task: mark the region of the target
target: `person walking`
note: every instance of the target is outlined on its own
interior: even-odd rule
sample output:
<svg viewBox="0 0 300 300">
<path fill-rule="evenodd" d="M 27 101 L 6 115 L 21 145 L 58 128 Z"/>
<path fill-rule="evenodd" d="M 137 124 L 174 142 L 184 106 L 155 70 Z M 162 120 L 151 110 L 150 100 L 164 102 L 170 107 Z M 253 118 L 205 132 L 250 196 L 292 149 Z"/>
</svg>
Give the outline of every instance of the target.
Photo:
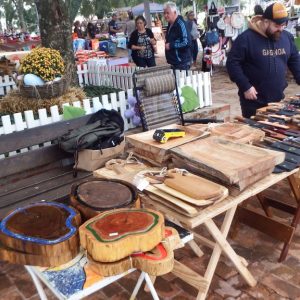
<svg viewBox="0 0 300 300">
<path fill-rule="evenodd" d="M 176 4 L 172 2 L 168 2 L 164 4 L 164 15 L 165 19 L 168 23 L 168 25 L 165 40 L 165 53 L 167 62 L 171 65 L 173 69 L 184 70 L 190 69 L 191 61 L 191 49 L 190 51 L 191 44 L 191 36 L 187 29 L 186 23 L 182 17 L 178 14 L 178 10 Z"/>
<path fill-rule="evenodd" d="M 226 64 L 230 79 L 238 85 L 238 93 L 243 116 L 248 118 L 256 113 L 257 109 L 265 106 L 271 102 L 278 102 L 284 98 L 284 90 L 287 86 L 286 78 L 287 66 L 292 73 L 297 83 L 300 84 L 300 57 L 298 52 L 292 35 L 288 32 L 284 30 L 288 20 L 288 14 L 285 6 L 279 2 L 275 2 L 266 8 L 262 16 L 258 15 L 254 16 L 249 23 L 249 28 L 245 31 L 236 39 L 228 56 Z"/>
<path fill-rule="evenodd" d="M 191 53 L 193 66 L 196 66 L 197 61 L 198 49 L 198 42 L 199 34 L 197 26 L 197 21 L 196 23 L 195 15 L 193 11 L 191 11 L 187 13 L 187 29 L 191 36 Z"/>
<path fill-rule="evenodd" d="M 146 21 L 144 17 L 140 15 L 135 20 L 136 30 L 132 32 L 128 45 L 128 48 L 132 50 L 132 58 L 135 64 L 140 67 L 151 67 L 156 66 L 154 52 L 156 52 L 156 41 L 154 38 L 153 32 L 148 28 L 146 28 Z"/>
<path fill-rule="evenodd" d="M 122 31 L 121 28 L 120 30 L 117 24 L 117 20 L 118 18 L 116 13 L 113 13 L 110 21 L 108 24 L 108 31 L 109 35 L 116 35 L 116 33 L 118 33 Z"/>
</svg>

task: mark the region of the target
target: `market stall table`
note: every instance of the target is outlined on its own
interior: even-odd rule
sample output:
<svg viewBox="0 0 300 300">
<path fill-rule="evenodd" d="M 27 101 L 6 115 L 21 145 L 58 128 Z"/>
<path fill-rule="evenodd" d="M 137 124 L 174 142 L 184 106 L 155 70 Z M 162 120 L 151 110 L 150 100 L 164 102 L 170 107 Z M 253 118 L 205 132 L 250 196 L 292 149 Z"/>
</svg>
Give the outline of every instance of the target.
<svg viewBox="0 0 300 300">
<path fill-rule="evenodd" d="M 197 300 L 205 300 L 211 282 L 221 255 L 223 252 L 233 264 L 244 279 L 251 288 L 255 286 L 257 282 L 247 268 L 247 264 L 246 260 L 238 255 L 231 246 L 227 240 L 227 236 L 231 226 L 238 205 L 242 203 L 249 198 L 258 194 L 275 184 L 286 178 L 293 178 L 295 173 L 297 173 L 299 169 L 295 169 L 294 171 L 277 174 L 272 174 L 268 176 L 249 187 L 237 196 L 228 196 L 225 200 L 205 208 L 198 216 L 191 218 L 186 217 L 180 214 L 160 203 L 155 202 L 146 196 L 142 196 L 142 201 L 149 207 L 155 207 L 155 209 L 165 214 L 166 218 L 173 220 L 175 220 L 189 229 L 193 229 L 201 225 L 204 225 L 213 238 L 214 242 L 194 232 L 194 239 L 201 244 L 209 247 L 213 249 L 204 277 L 208 281 L 208 285 L 205 291 L 199 291 L 197 298 Z M 212 219 L 224 213 L 225 214 L 220 230 Z"/>
</svg>

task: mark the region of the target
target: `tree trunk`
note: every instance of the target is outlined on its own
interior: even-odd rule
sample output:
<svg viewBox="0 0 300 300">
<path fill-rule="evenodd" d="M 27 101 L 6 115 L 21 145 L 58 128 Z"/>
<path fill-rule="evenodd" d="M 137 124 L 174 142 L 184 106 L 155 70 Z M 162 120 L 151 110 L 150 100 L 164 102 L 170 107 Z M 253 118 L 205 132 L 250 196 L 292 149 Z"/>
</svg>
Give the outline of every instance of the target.
<svg viewBox="0 0 300 300">
<path fill-rule="evenodd" d="M 59 50 L 64 60 L 66 68 L 65 77 L 70 80 L 71 85 L 78 85 L 78 79 L 74 57 L 73 51 L 72 36 L 72 22 L 69 13 L 69 7 L 67 1 L 59 0 L 35 0 L 39 16 L 39 22 L 42 46 Z"/>
<path fill-rule="evenodd" d="M 27 31 L 27 26 L 24 17 L 24 1 L 22 0 L 18 0 L 14 1 L 16 8 L 19 20 L 20 26 L 22 31 L 25 32 Z"/>
</svg>

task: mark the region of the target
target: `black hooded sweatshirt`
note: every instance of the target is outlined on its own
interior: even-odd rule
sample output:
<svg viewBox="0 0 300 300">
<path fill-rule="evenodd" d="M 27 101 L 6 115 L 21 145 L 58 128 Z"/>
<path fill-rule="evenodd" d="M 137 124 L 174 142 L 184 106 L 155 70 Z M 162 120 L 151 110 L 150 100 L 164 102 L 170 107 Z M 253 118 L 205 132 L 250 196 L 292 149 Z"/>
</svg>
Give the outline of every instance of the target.
<svg viewBox="0 0 300 300">
<path fill-rule="evenodd" d="M 235 82 L 239 89 L 239 94 L 241 101 L 248 101 L 244 99 L 244 92 L 254 86 L 257 92 L 257 103 L 263 105 L 272 102 L 281 101 L 284 97 L 284 90 L 287 86 L 286 78 L 287 66 L 292 73 L 297 83 L 300 84 L 300 57 L 294 42 L 293 36 L 287 31 L 283 31 L 279 40 L 275 41 L 267 37 L 262 28 L 262 16 L 254 16 L 249 23 L 249 28 L 236 39 L 228 56 L 226 66 L 231 80 Z"/>
</svg>

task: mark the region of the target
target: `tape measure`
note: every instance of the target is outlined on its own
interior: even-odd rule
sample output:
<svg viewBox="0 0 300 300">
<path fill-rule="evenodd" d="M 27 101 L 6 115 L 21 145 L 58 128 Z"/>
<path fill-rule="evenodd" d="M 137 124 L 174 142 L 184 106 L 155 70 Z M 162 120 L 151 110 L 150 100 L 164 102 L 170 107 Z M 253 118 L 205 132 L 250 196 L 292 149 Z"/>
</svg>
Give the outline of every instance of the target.
<svg viewBox="0 0 300 300">
<path fill-rule="evenodd" d="M 182 137 L 184 137 L 186 132 L 181 129 L 158 129 L 154 132 L 153 137 L 153 139 L 161 143 L 165 143 L 167 142 L 169 138 Z"/>
</svg>

